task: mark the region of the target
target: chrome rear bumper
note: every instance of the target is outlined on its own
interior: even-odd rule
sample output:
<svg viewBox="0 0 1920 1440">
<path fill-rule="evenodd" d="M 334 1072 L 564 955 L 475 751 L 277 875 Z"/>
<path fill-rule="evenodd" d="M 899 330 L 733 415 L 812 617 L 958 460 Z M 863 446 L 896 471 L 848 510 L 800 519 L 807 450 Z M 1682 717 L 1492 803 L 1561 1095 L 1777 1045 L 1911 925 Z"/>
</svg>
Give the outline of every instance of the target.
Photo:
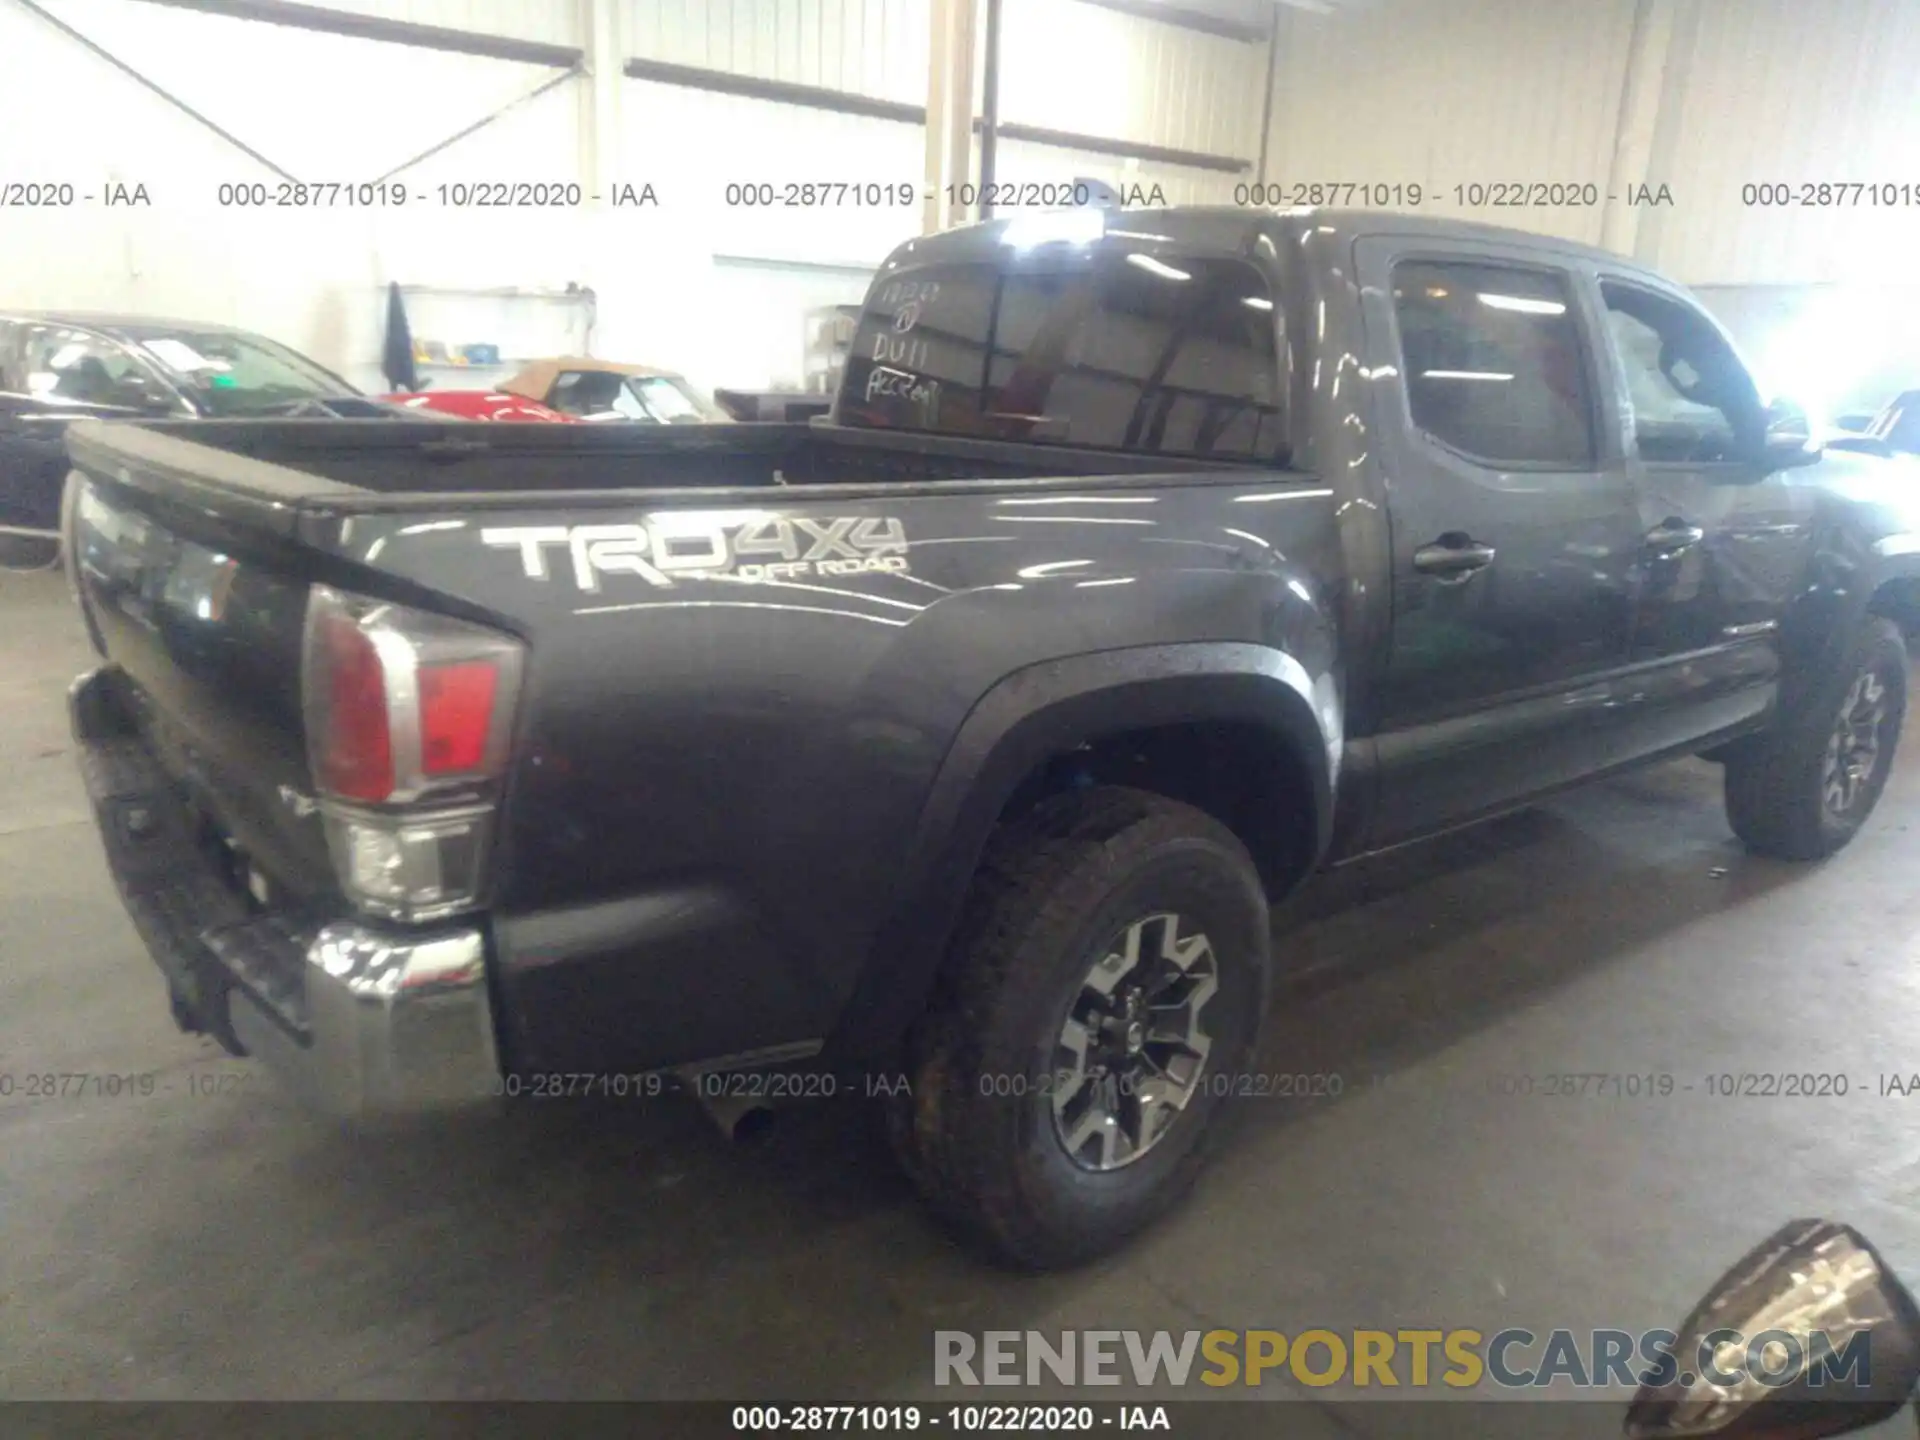
<svg viewBox="0 0 1920 1440">
<path fill-rule="evenodd" d="M 418 937 L 396 937 L 353 924 L 333 924 L 315 934 L 302 955 L 307 1034 L 295 1035 L 271 1007 L 237 985 L 228 991 L 229 1024 L 248 1053 L 266 1062 L 310 1103 L 331 1113 L 351 1116 L 439 1109 L 487 1100 L 503 1093 L 486 978 L 484 939 L 476 929 L 462 929 Z"/>
<path fill-rule="evenodd" d="M 113 878 L 136 928 L 166 978 L 177 1022 L 269 1064 L 305 1100 L 336 1115 L 359 1116 L 441 1109 L 490 1100 L 504 1090 L 487 976 L 485 934 L 473 925 L 416 930 L 340 921 L 312 931 L 285 917 L 252 909 L 220 874 L 191 833 L 180 794 L 117 704 L 113 666 L 106 666 L 76 680 L 68 701 L 82 769 Z"/>
</svg>

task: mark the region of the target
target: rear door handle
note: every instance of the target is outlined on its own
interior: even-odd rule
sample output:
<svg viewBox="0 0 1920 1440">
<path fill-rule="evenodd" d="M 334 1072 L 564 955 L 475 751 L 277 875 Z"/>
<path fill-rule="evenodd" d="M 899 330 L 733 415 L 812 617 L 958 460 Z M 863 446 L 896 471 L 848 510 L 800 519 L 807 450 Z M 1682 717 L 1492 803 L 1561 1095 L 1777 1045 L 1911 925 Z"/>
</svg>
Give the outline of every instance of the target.
<svg viewBox="0 0 1920 1440">
<path fill-rule="evenodd" d="M 1650 548 L 1670 553 L 1684 550 L 1698 544 L 1704 539 L 1705 533 L 1701 527 L 1690 524 L 1676 517 L 1669 517 L 1647 533 L 1645 540 Z"/>
<path fill-rule="evenodd" d="M 1492 562 L 1497 554 L 1493 547 L 1476 542 L 1462 532 L 1449 532 L 1414 551 L 1413 564 L 1416 571 L 1451 581 L 1463 581 Z"/>
</svg>

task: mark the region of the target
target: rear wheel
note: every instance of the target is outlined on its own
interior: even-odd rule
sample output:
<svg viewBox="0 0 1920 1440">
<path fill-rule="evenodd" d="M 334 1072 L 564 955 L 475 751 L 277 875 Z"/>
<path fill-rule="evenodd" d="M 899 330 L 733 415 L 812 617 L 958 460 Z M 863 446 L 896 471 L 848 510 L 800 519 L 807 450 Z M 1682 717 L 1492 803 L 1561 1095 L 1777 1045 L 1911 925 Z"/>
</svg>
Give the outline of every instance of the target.
<svg viewBox="0 0 1920 1440">
<path fill-rule="evenodd" d="M 1873 811 L 1890 772 L 1905 712 L 1908 662 L 1900 630 L 1890 619 L 1867 617 L 1840 661 L 1773 729 L 1739 744 L 1726 760 L 1725 791 L 1729 823 L 1745 845 L 1756 853 L 1782 859 L 1812 860 L 1834 853 L 1849 841 Z"/>
<path fill-rule="evenodd" d="M 944 1219 L 1006 1260 L 1036 1269 L 1080 1263 L 1111 1249 L 1171 1206 L 1194 1180 L 1217 1112 L 1252 1050 L 1268 991 L 1268 913 L 1257 871 L 1240 842 L 1208 814 L 1156 795 L 1099 787 L 1051 800 L 1000 834 L 989 848 L 934 1002 L 910 1041 L 910 1094 L 895 1100 L 888 1127 L 910 1175 Z"/>
</svg>

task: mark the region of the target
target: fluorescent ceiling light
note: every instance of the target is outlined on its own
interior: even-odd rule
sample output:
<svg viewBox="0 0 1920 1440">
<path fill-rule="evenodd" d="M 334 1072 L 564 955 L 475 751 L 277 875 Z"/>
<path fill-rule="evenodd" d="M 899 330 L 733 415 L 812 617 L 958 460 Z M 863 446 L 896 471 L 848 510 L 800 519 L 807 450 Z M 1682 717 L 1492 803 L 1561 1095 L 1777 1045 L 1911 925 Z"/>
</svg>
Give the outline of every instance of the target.
<svg viewBox="0 0 1920 1440">
<path fill-rule="evenodd" d="M 1272 300 L 1262 297 L 1250 296 L 1244 298 L 1242 304 L 1257 310 L 1270 312 L 1275 308 Z"/>
<path fill-rule="evenodd" d="M 1035 579 L 1044 578 L 1064 570 L 1089 566 L 1094 562 L 1088 560 L 1066 560 L 1038 564 L 1026 567 L 1017 572 L 1022 579 Z"/>
<path fill-rule="evenodd" d="M 1482 292 L 1476 295 L 1480 303 L 1494 309 L 1518 313 L 1541 315 L 1563 315 L 1566 311 L 1566 307 L 1562 302 Z"/>
<path fill-rule="evenodd" d="M 1437 370 L 1421 371 L 1422 378 L 1451 380 L 1509 382 L 1516 378 L 1511 373 L 1475 371 Z"/>
</svg>

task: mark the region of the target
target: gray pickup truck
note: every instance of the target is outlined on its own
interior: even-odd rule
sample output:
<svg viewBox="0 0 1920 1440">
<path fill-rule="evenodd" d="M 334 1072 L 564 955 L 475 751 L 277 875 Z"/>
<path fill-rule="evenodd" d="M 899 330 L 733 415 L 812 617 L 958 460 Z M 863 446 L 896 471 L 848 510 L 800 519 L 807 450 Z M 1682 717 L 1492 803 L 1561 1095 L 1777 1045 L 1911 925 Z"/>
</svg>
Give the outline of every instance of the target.
<svg viewBox="0 0 1920 1440">
<path fill-rule="evenodd" d="M 1723 761 L 1731 827 L 1756 852 L 1809 861 L 1842 847 L 1871 813 L 1891 766 L 1907 693 L 1903 630 L 1920 618 L 1920 514 L 1875 456 L 1820 456 L 1789 407 L 1766 404 L 1724 333 L 1682 289 L 1616 256 L 1534 236 L 1383 214 L 1171 210 L 1028 215 L 903 244 L 872 284 L 833 414 L 806 426 L 620 428 L 251 421 L 91 423 L 73 429 L 65 527 L 80 607 L 102 663 L 73 689 L 72 716 L 109 861 L 183 1026 L 266 1062 L 318 1102 L 357 1114 L 531 1093 L 627 1096 L 685 1087 L 710 1103 L 845 1091 L 851 1075 L 904 1073 L 883 1106 L 900 1158 L 940 1213 L 995 1254 L 1029 1267 L 1071 1264 L 1110 1249 L 1169 1205 L 1192 1179 L 1220 1109 L 1243 1090 L 1275 969 L 1268 908 L 1317 870 L 1505 811 L 1589 778 L 1694 752 Z"/>
</svg>

